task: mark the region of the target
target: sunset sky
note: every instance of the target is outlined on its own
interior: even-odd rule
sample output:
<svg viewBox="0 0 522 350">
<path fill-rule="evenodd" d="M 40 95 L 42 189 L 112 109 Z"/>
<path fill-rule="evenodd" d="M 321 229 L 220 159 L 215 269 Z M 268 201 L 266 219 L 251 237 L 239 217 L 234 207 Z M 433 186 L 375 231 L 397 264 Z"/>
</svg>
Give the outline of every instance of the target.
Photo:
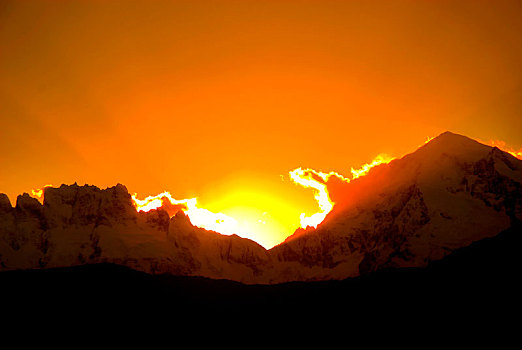
<svg viewBox="0 0 522 350">
<path fill-rule="evenodd" d="M 290 183 L 287 172 L 298 167 L 346 173 L 384 152 L 397 157 L 413 151 L 428 138 L 448 130 L 483 140 L 502 140 L 517 150 L 522 147 L 522 1 L 51 1 L 5 1 L 0 1 L 0 192 L 7 193 L 14 205 L 16 195 L 47 184 L 93 184 L 103 188 L 122 183 L 142 197 L 168 191 L 177 198 L 197 197 L 203 208 L 251 217 L 270 216 L 287 231 L 301 212 L 313 213 L 317 206 L 312 191 Z"/>
</svg>

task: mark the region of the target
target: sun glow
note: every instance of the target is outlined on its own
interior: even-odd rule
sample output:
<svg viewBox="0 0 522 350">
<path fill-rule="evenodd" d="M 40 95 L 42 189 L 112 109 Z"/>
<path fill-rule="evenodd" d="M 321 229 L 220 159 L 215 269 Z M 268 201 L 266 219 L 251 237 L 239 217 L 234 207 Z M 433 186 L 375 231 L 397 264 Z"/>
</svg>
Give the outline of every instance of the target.
<svg viewBox="0 0 522 350">
<path fill-rule="evenodd" d="M 214 202 L 206 203 L 204 208 L 200 207 L 197 198 L 176 200 L 170 193 L 166 191 L 157 195 L 139 199 L 136 193 L 131 196 L 137 211 L 148 211 L 160 208 L 166 210 L 172 218 L 180 209 L 187 215 L 194 226 L 228 235 L 236 234 L 242 237 L 254 240 L 266 248 L 270 248 L 282 241 L 281 235 L 286 233 L 286 237 L 295 231 L 299 226 L 294 218 L 298 218 L 298 211 L 288 203 L 281 199 L 262 191 L 256 191 L 236 188 Z"/>
<path fill-rule="evenodd" d="M 169 192 L 166 191 L 155 196 L 149 196 L 142 200 L 137 198 L 137 194 L 132 195 L 131 197 L 135 204 L 137 210 L 145 212 L 163 207 L 169 211 L 170 207 L 175 209 L 169 212 L 172 217 L 178 210 L 184 211 L 190 219 L 192 224 L 198 227 L 226 234 L 241 234 L 244 229 L 239 226 L 238 221 L 231 217 L 221 213 L 214 213 L 206 209 L 199 208 L 197 204 L 197 198 L 175 200 Z"/>
<path fill-rule="evenodd" d="M 302 212 L 300 218 L 300 224 L 302 228 L 311 227 L 316 228 L 326 217 L 333 208 L 335 204 L 330 198 L 328 190 L 327 183 L 330 177 L 334 176 L 342 181 L 347 183 L 367 174 L 373 167 L 383 164 L 386 164 L 395 159 L 385 154 L 380 154 L 370 163 L 364 164 L 358 169 L 351 168 L 351 179 L 347 178 L 340 174 L 335 172 L 325 173 L 311 169 L 306 169 L 298 168 L 291 171 L 290 176 L 291 180 L 300 185 L 306 188 L 313 188 L 315 191 L 315 198 L 319 206 L 319 212 L 309 216 Z"/>
<path fill-rule="evenodd" d="M 328 181 L 333 177 L 347 183 L 365 175 L 375 166 L 390 162 L 393 158 L 381 153 L 371 162 L 363 165 L 358 169 L 351 168 L 351 179 L 333 171 L 326 173 L 310 169 L 297 168 L 289 172 L 289 177 L 292 182 L 305 188 L 310 188 L 314 190 L 314 197 L 319 207 L 317 212 L 308 216 L 304 212 L 297 216 L 297 211 L 286 203 L 272 195 L 259 191 L 244 189 L 233 191 L 221 199 L 216 201 L 208 206 L 218 208 L 218 212 L 199 207 L 197 198 L 177 200 L 167 191 L 154 196 L 149 196 L 143 199 L 139 199 L 136 194 L 131 196 L 137 210 L 146 212 L 155 209 L 161 208 L 167 210 L 172 217 L 180 209 L 188 216 L 192 224 L 198 227 L 228 235 L 234 234 L 254 240 L 266 247 L 270 247 L 280 242 L 281 231 L 291 233 L 299 227 L 305 228 L 310 227 L 316 228 L 332 210 L 335 204 L 331 199 L 328 190 Z M 261 207 L 270 208 L 271 212 L 260 210 Z"/>
<path fill-rule="evenodd" d="M 47 184 L 42 187 L 37 189 L 33 189 L 32 188 L 31 193 L 33 196 L 34 197 L 41 201 L 42 200 L 43 192 L 46 187 L 51 187 L 54 185 L 50 184 Z"/>
<path fill-rule="evenodd" d="M 382 164 L 386 164 L 396 158 L 389 156 L 385 154 L 380 154 L 370 163 L 364 164 L 360 169 L 356 169 L 352 168 L 351 171 L 352 175 L 352 179 L 355 179 L 365 175 L 370 171 L 370 169 L 374 167 Z"/>
<path fill-rule="evenodd" d="M 319 206 L 319 212 L 316 213 L 310 216 L 306 216 L 303 212 L 300 217 L 300 224 L 302 228 L 311 227 L 317 227 L 324 219 L 329 212 L 333 209 L 334 203 L 331 201 L 326 184 L 330 176 L 335 176 L 345 181 L 349 182 L 349 180 L 334 172 L 326 173 L 316 171 L 312 169 L 306 169 L 299 168 L 292 170 L 289 174 L 291 180 L 300 185 L 306 188 L 312 188 L 316 191 L 314 196 Z"/>
</svg>

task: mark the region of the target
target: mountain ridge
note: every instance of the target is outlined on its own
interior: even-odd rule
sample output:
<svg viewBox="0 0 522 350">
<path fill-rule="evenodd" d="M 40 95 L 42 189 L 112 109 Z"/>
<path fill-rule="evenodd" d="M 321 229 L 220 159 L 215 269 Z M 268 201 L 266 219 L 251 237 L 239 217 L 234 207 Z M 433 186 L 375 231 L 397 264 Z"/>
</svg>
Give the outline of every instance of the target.
<svg viewBox="0 0 522 350">
<path fill-rule="evenodd" d="M 187 216 L 181 211 L 171 217 L 164 209 L 137 212 L 126 187 L 121 184 L 102 190 L 94 186 L 63 185 L 57 188 L 45 187 L 43 204 L 26 194 L 18 196 L 14 208 L 6 195 L 0 195 L 0 270 L 54 267 L 101 263 L 117 263 L 146 273 L 223 278 L 250 284 L 339 279 L 353 277 L 388 268 L 421 267 L 475 241 L 494 236 L 522 219 L 522 162 L 501 150 L 481 144 L 464 136 L 446 132 L 406 156 L 370 170 L 368 174 L 347 184 L 328 180 L 327 185 L 336 206 L 316 229 L 299 230 L 280 244 L 267 250 L 255 242 L 235 235 L 227 236 L 192 226 Z"/>
</svg>

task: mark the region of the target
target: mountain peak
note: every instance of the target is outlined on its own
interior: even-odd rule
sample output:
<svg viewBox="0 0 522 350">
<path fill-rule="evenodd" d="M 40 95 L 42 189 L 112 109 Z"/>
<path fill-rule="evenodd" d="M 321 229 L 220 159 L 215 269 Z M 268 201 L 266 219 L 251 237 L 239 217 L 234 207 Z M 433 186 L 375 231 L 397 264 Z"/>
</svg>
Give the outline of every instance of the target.
<svg viewBox="0 0 522 350">
<path fill-rule="evenodd" d="M 455 145 L 462 144 L 471 144 L 475 145 L 480 144 L 480 143 L 466 136 L 448 131 L 445 131 L 428 142 L 426 143 L 429 144 L 451 144 Z"/>
<path fill-rule="evenodd" d="M 462 135 L 455 133 L 452 132 L 448 130 L 438 135 L 436 138 L 443 137 L 449 137 L 462 136 Z"/>
<path fill-rule="evenodd" d="M 16 208 L 21 209 L 40 209 L 42 205 L 40 203 L 37 199 L 32 197 L 27 193 L 23 193 L 23 194 L 18 196 L 17 199 L 16 204 Z"/>
<path fill-rule="evenodd" d="M 491 151 L 491 147 L 480 143 L 468 137 L 448 131 L 446 131 L 428 142 L 416 151 L 402 158 L 405 159 L 414 159 L 420 163 L 430 162 L 441 157 L 451 157 L 456 158 L 462 161 L 473 162 L 485 157 Z"/>
<path fill-rule="evenodd" d="M 10 201 L 7 195 L 2 193 L 0 193 L 0 212 L 2 211 L 6 211 L 11 210 L 12 206 Z"/>
</svg>

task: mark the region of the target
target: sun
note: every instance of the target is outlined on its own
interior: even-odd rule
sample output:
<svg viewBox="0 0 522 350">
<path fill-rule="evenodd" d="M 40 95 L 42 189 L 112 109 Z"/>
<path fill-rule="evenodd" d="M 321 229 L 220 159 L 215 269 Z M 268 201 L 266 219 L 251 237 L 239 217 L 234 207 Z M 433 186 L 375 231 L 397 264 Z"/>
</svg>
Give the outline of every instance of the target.
<svg viewBox="0 0 522 350">
<path fill-rule="evenodd" d="M 242 237 L 252 239 L 267 248 L 271 248 L 293 233 L 299 226 L 300 208 L 293 203 L 280 196 L 275 195 L 266 190 L 252 188 L 248 189 L 244 188 L 232 189 L 216 200 L 205 203 L 205 208 L 213 212 L 219 212 L 237 220 L 237 234 Z"/>
</svg>

